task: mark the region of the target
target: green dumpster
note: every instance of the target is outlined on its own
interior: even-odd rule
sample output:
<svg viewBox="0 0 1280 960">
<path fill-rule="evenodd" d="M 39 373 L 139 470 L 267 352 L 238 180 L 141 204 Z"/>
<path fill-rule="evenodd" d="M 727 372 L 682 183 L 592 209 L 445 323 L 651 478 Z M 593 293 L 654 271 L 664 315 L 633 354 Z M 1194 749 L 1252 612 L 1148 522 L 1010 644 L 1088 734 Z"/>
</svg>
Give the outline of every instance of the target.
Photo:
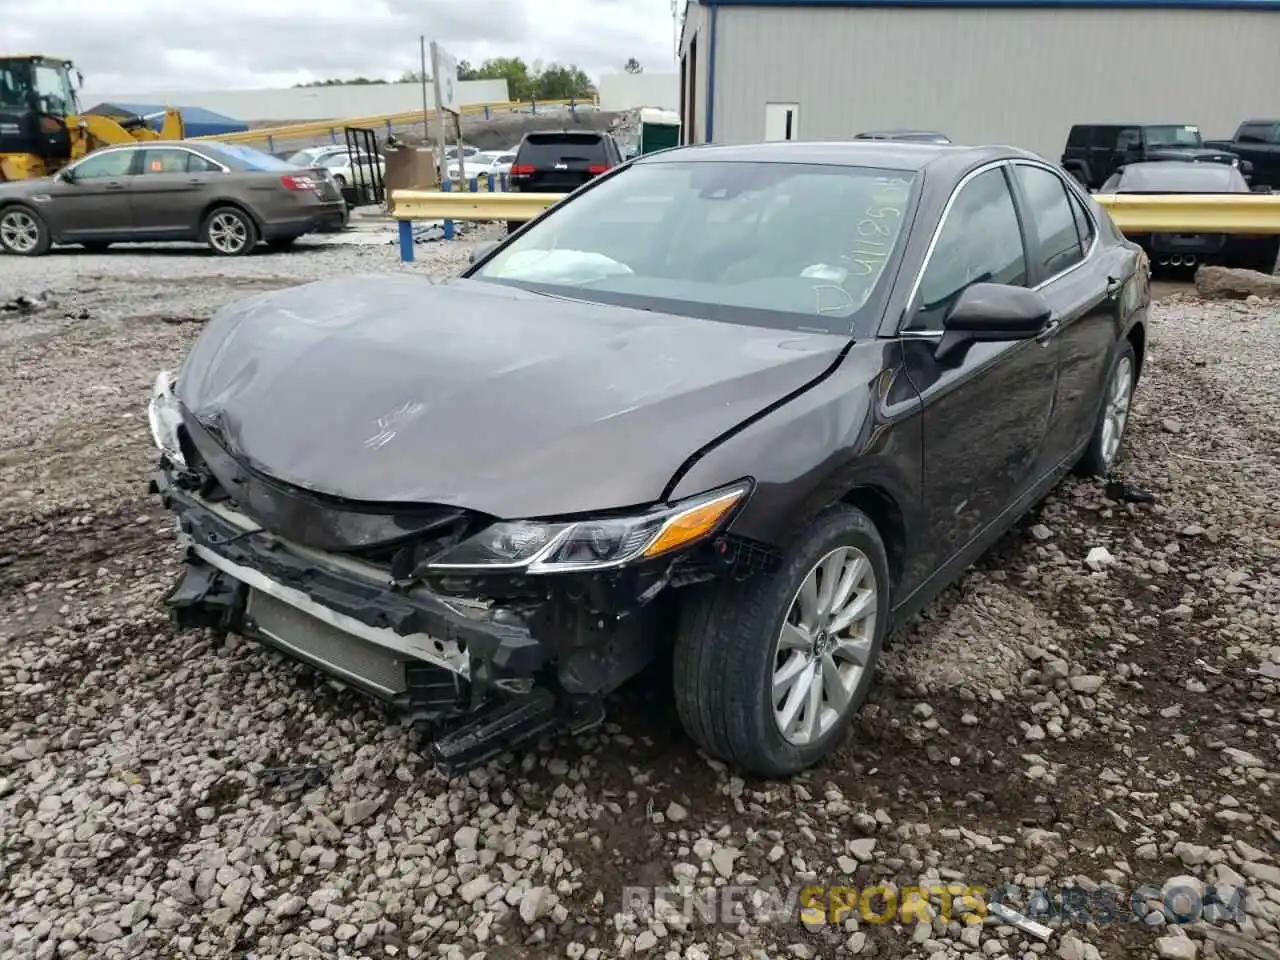
<svg viewBox="0 0 1280 960">
<path fill-rule="evenodd" d="M 651 108 L 641 108 L 640 115 L 639 154 L 642 154 L 678 146 L 680 141 L 680 116 L 673 111 Z"/>
</svg>

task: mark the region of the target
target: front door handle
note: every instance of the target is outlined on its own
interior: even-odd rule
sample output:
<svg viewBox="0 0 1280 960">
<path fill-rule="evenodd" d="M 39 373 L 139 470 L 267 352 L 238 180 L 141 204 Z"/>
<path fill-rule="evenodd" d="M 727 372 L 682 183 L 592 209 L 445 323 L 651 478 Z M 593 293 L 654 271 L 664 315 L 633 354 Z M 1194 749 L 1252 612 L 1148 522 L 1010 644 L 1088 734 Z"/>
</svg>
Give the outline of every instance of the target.
<svg viewBox="0 0 1280 960">
<path fill-rule="evenodd" d="M 1057 334 L 1061 327 L 1061 320 L 1056 316 L 1050 318 L 1041 332 L 1037 334 L 1035 339 L 1042 344 L 1047 343 Z"/>
<path fill-rule="evenodd" d="M 118 182 L 108 182 L 105 186 L 105 190 L 119 191 L 125 189 L 125 184 Z"/>
</svg>

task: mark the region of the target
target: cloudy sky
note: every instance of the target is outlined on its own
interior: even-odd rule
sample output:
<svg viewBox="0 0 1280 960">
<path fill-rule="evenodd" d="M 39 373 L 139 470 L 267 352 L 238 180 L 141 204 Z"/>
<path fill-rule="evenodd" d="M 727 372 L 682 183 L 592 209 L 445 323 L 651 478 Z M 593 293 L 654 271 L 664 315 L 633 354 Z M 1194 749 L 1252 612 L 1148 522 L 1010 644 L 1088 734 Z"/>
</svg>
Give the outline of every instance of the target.
<svg viewBox="0 0 1280 960">
<path fill-rule="evenodd" d="M 393 79 L 418 65 L 418 36 L 434 39 L 459 58 L 477 63 L 492 56 L 519 56 L 531 61 L 575 63 L 593 77 L 620 69 L 628 57 L 636 57 L 649 71 L 674 71 L 670 0 L 193 0 L 0 0 L 5 47 L 12 52 L 49 54 L 73 59 L 83 74 L 88 94 L 283 86 L 336 76 L 378 76 Z"/>
</svg>

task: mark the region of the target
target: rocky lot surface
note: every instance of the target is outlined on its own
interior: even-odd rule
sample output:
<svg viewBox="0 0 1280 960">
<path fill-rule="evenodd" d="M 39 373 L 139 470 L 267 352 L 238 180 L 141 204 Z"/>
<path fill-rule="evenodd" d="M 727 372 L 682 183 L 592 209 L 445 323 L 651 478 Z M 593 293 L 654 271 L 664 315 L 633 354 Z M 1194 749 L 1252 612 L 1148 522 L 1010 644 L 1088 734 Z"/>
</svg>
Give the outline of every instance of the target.
<svg viewBox="0 0 1280 960">
<path fill-rule="evenodd" d="M 636 684 L 617 699 L 605 730 L 584 740 L 551 742 L 450 783 L 427 767 L 404 730 L 363 701 L 247 641 L 172 631 L 161 601 L 177 575 L 171 522 L 144 490 L 153 456 L 144 407 L 155 371 L 176 365 L 214 308 L 240 295 L 350 271 L 415 270 L 442 276 L 464 262 L 465 244 L 420 246 L 413 267 L 397 265 L 393 247 L 325 248 L 301 244 L 296 252 L 228 262 L 185 251 L 0 261 L 0 825 L 0 957 L 384 957 L 497 958 L 928 957 L 933 958 L 1280 957 L 1280 309 L 1266 303 L 1207 304 L 1179 294 L 1155 304 L 1148 367 L 1137 398 L 1122 480 L 1155 496 L 1154 503 L 1123 502 L 1102 484 L 1069 480 L 889 647 L 877 688 L 838 758 L 786 784 L 746 781 L 698 754 L 683 737 L 662 683 Z M 883 891 L 905 900 L 908 887 L 1011 887 L 1007 903 L 1048 925 L 1046 940 L 992 915 L 975 924 L 933 895 L 933 907 L 877 924 L 856 909 L 826 923 L 742 895 L 741 918 L 627 907 L 626 887 L 787 889 L 812 884 L 880 888 L 867 912 L 883 914 Z M 1072 886 L 1090 905 L 1069 919 L 1036 912 L 1033 893 Z M 1194 909 L 1213 886 L 1231 902 L 1215 911 Z M 1171 921 L 1165 904 L 1196 914 L 1188 925 Z"/>
</svg>

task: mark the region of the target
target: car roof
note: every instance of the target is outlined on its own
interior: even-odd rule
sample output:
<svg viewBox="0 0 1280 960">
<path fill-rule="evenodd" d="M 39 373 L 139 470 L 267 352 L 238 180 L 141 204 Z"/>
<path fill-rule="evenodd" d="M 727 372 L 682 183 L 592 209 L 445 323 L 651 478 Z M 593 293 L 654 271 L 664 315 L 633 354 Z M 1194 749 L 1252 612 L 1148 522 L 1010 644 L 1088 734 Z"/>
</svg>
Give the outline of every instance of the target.
<svg viewBox="0 0 1280 960">
<path fill-rule="evenodd" d="M 679 161 L 700 161 L 798 163 L 871 167 L 916 172 L 928 167 L 947 168 L 939 172 L 958 172 L 981 163 L 1008 158 L 1020 158 L 1046 162 L 1041 156 L 1014 147 L 1000 146 L 976 146 L 884 140 L 855 140 L 851 141 L 786 141 L 733 145 L 708 144 L 676 148 L 638 157 L 634 163 L 657 163 Z"/>
<path fill-rule="evenodd" d="M 1212 180 L 1237 187 L 1236 192 L 1247 192 L 1247 185 L 1237 168 L 1220 163 L 1190 163 L 1183 161 L 1142 161 L 1124 165 L 1114 175 L 1119 187 L 1130 185 L 1172 190 L 1176 192 L 1196 192 L 1197 181 L 1202 182 Z M 1183 184 L 1187 185 L 1186 191 L 1180 190 Z"/>
<path fill-rule="evenodd" d="M 1153 127 L 1167 127 L 1171 126 L 1186 127 L 1196 127 L 1200 125 L 1183 121 L 1153 121 L 1117 122 L 1112 121 L 1099 123 L 1081 123 L 1073 124 L 1072 128 L 1088 127 L 1099 128 L 1117 128 L 1136 127 L 1140 128 Z"/>
<path fill-rule="evenodd" d="M 858 134 L 860 138 L 906 136 L 923 136 L 944 137 L 945 135 L 937 131 L 920 129 L 881 129 L 865 131 Z"/>
</svg>

